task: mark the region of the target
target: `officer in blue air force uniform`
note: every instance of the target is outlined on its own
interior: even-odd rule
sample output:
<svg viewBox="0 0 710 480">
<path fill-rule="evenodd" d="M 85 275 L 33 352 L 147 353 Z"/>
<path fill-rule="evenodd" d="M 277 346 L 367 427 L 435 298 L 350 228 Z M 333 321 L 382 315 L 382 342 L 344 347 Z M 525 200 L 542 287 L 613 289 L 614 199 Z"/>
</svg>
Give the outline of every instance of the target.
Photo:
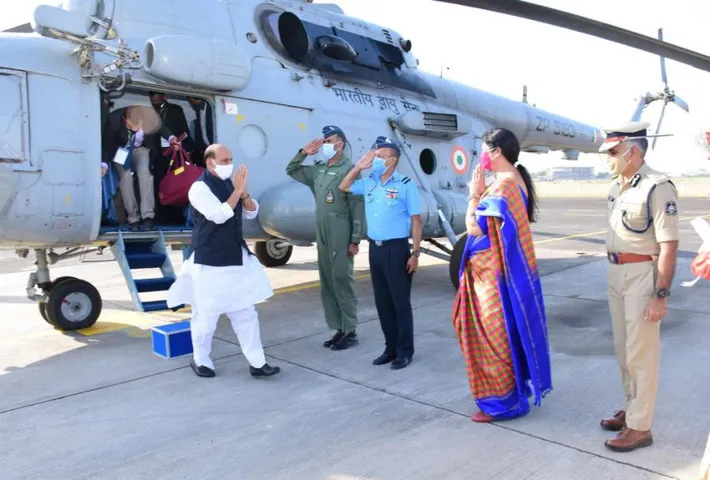
<svg viewBox="0 0 710 480">
<path fill-rule="evenodd" d="M 372 362 L 377 366 L 393 362 L 391 369 L 401 369 L 409 364 L 414 353 L 413 330 L 413 317 L 410 299 L 412 277 L 418 266 L 422 228 L 420 200 L 417 185 L 407 177 L 396 172 L 401 152 L 399 146 L 387 137 L 378 137 L 373 147 L 345 177 L 340 185 L 340 190 L 365 197 L 365 214 L 369 244 L 369 261 L 377 311 L 385 338 L 386 348 L 383 354 Z M 368 177 L 357 179 L 361 171 L 372 167 L 372 171 Z M 413 249 L 410 254 L 409 241 L 410 232 L 413 239 Z"/>
<path fill-rule="evenodd" d="M 606 129 L 606 139 L 599 151 L 608 155 L 607 163 L 615 177 L 610 186 L 607 212 L 608 230 L 606 241 L 609 262 L 608 281 L 608 299 L 612 323 L 614 343 L 618 359 L 625 398 L 622 407 L 612 416 L 601 421 L 602 429 L 621 432 L 616 437 L 606 441 L 606 446 L 612 450 L 625 452 L 652 445 L 651 428 L 659 376 L 660 344 L 660 323 L 665 314 L 671 283 L 675 269 L 679 235 L 679 217 L 678 192 L 669 177 L 650 168 L 644 159 L 648 144 L 646 130 L 650 124 L 643 122 L 629 122 L 616 128 Z"/>
</svg>

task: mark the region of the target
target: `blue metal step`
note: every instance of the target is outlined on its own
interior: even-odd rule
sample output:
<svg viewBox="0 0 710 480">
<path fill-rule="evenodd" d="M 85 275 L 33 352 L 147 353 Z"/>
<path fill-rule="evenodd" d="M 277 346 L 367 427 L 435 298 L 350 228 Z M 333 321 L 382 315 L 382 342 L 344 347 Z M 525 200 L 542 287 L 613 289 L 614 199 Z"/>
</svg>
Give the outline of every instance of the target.
<svg viewBox="0 0 710 480">
<path fill-rule="evenodd" d="M 156 311 L 167 310 L 171 309 L 167 305 L 167 301 L 163 300 L 157 301 L 142 302 L 143 310 L 145 312 L 151 312 Z"/>
<path fill-rule="evenodd" d="M 126 254 L 139 253 L 151 253 L 153 250 L 153 246 L 157 241 L 154 239 L 148 239 L 150 240 L 130 241 L 124 241 L 124 250 Z"/>
<path fill-rule="evenodd" d="M 156 232 L 152 238 L 135 238 L 128 234 L 124 234 L 119 230 L 116 236 L 116 242 L 111 245 L 111 249 L 120 266 L 136 309 L 145 312 L 151 312 L 165 310 L 171 310 L 167 305 L 167 300 L 148 301 L 144 302 L 140 299 L 139 293 L 167 291 L 175 281 L 176 275 L 171 263 L 165 239 L 161 231 Z M 160 269 L 161 276 L 157 278 L 141 279 L 135 279 L 131 270 L 155 268 Z M 152 232 L 142 232 L 147 234 Z"/>
<path fill-rule="evenodd" d="M 167 291 L 170 287 L 175 281 L 176 279 L 164 277 L 166 278 L 142 279 L 135 280 L 136 289 L 140 293 L 146 292 L 150 292 Z"/>
<path fill-rule="evenodd" d="M 148 253 L 126 253 L 126 259 L 130 269 L 139 269 L 160 268 L 164 263 L 166 259 L 166 254 L 158 253 L 146 252 Z"/>
</svg>

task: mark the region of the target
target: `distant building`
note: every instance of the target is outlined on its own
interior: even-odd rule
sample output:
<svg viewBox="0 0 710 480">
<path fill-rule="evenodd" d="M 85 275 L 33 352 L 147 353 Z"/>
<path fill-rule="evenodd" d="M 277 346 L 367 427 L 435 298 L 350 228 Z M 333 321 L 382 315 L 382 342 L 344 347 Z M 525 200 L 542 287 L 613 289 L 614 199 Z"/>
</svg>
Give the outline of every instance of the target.
<svg viewBox="0 0 710 480">
<path fill-rule="evenodd" d="M 595 169 L 593 166 L 588 167 L 584 166 L 577 166 L 573 167 L 569 166 L 567 167 L 557 167 L 553 168 L 549 171 L 548 176 L 551 180 L 573 180 L 571 181 L 580 180 L 590 180 L 596 178 Z"/>
</svg>

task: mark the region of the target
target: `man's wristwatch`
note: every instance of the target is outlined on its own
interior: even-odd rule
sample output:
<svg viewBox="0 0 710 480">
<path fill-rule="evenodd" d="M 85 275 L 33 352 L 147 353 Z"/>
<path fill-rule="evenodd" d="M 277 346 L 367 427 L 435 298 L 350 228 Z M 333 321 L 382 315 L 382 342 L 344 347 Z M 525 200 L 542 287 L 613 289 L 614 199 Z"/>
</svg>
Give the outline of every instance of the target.
<svg viewBox="0 0 710 480">
<path fill-rule="evenodd" d="M 411 255 L 415 257 L 419 257 L 421 252 L 419 251 L 421 250 L 413 250 L 411 253 Z"/>
<path fill-rule="evenodd" d="M 655 296 L 659 298 L 665 298 L 670 296 L 670 289 L 666 288 L 656 288 L 655 292 Z"/>
</svg>

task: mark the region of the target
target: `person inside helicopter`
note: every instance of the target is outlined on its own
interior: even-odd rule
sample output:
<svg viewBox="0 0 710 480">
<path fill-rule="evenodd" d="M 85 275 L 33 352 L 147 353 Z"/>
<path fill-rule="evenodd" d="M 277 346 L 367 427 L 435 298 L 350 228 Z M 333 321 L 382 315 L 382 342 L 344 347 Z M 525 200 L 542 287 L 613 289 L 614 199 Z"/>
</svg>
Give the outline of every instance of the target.
<svg viewBox="0 0 710 480">
<path fill-rule="evenodd" d="M 176 98 L 168 102 L 164 93 L 152 91 L 148 93 L 150 106 L 140 98 L 145 98 L 146 92 L 133 91 L 127 93 L 116 109 L 115 100 L 105 96 L 102 100 L 102 116 L 103 120 L 102 137 L 102 214 L 101 227 L 114 228 L 126 223 L 132 231 L 157 228 L 161 226 L 190 227 L 189 209 L 185 207 L 162 205 L 159 194 L 161 181 L 168 172 L 173 155 L 171 147 L 182 146 L 188 160 L 197 165 L 204 167 L 203 152 L 214 140 L 213 106 L 205 99 L 194 97 Z M 129 148 L 129 136 L 134 136 L 133 150 L 138 152 L 140 166 L 133 162 L 133 152 L 130 157 L 131 175 L 121 176 L 121 169 L 126 170 L 124 165 L 116 164 L 114 158 L 120 147 L 124 152 L 119 160 L 123 160 Z M 143 169 L 143 156 L 147 150 L 149 157 L 149 176 Z M 148 193 L 147 178 L 152 182 L 152 190 Z M 126 123 L 127 112 L 131 113 Z M 120 199 L 118 205 L 113 201 Z M 179 139 L 184 133 L 185 139 Z M 121 195 L 115 198 L 119 190 Z"/>
</svg>

